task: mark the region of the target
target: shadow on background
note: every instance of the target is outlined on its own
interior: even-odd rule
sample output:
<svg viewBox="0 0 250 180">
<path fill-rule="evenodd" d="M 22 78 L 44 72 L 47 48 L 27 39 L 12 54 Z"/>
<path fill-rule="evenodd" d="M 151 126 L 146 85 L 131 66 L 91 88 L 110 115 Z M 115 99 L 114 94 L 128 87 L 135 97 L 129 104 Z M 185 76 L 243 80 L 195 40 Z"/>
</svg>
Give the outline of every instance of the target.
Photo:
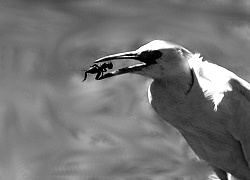
<svg viewBox="0 0 250 180">
<path fill-rule="evenodd" d="M 91 75 L 86 82 L 82 83 L 81 68 L 87 68 L 97 58 L 105 55 L 134 49 L 154 39 L 168 40 L 181 45 L 194 52 L 198 51 L 208 60 L 215 62 L 228 68 L 247 80 L 250 80 L 249 70 L 250 44 L 250 5 L 248 1 L 228 1 L 218 0 L 206 1 L 192 0 L 162 1 L 84 0 L 0 0 L 0 112 L 1 116 L 0 127 L 0 179 L 9 180 L 62 180 L 66 179 L 79 180 L 100 180 L 104 179 L 127 180 L 173 179 L 200 180 L 209 178 L 210 171 L 206 164 L 198 161 L 178 132 L 168 125 L 161 122 L 159 117 L 153 112 L 147 101 L 147 87 L 149 83 L 148 79 L 134 75 L 126 75 L 96 82 Z"/>
</svg>

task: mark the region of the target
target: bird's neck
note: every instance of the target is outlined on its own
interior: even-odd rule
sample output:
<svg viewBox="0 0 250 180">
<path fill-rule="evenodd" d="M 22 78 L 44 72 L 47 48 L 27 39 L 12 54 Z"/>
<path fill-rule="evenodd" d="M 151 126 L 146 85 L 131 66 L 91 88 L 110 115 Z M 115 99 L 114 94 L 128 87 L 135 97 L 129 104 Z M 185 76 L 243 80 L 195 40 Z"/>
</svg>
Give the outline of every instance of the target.
<svg viewBox="0 0 250 180">
<path fill-rule="evenodd" d="M 181 74 L 177 76 L 172 77 L 168 77 L 160 79 L 155 79 L 152 83 L 149 88 L 148 95 L 149 100 L 152 106 L 157 113 L 171 124 L 175 126 L 177 126 L 181 125 L 183 121 L 182 120 L 184 119 L 180 119 L 176 120 L 175 116 L 179 118 L 181 114 L 179 113 L 185 114 L 186 108 L 182 108 L 188 106 L 189 106 L 189 100 L 193 93 L 192 94 L 194 87 L 195 83 L 193 84 L 194 80 L 193 82 L 192 70 L 188 69 L 190 70 L 186 72 L 182 72 L 182 76 Z"/>
<path fill-rule="evenodd" d="M 178 77 L 179 78 L 169 79 L 155 79 L 149 87 L 148 96 L 149 101 L 154 109 L 159 115 L 165 119 L 171 124 L 175 126 L 178 126 L 182 124 L 183 120 L 182 118 L 176 120 L 176 117 L 181 117 L 181 114 L 186 114 L 185 113 L 186 109 L 182 107 L 186 107 L 188 103 L 187 103 L 190 98 L 189 93 L 191 94 L 191 90 L 192 90 L 191 86 L 189 85 L 190 79 L 186 77 L 181 79 Z"/>
<path fill-rule="evenodd" d="M 165 82 L 166 85 L 165 88 L 171 89 L 176 92 L 178 93 L 185 94 L 185 95 L 189 93 L 192 87 L 193 83 L 193 75 L 191 70 L 186 76 L 180 76 L 170 79 L 166 79 Z"/>
<path fill-rule="evenodd" d="M 193 71 L 189 66 L 187 62 L 181 69 L 181 71 L 177 71 L 179 72 L 175 74 L 170 76 L 166 76 L 166 77 L 161 79 L 155 80 L 157 84 L 163 88 L 165 88 L 169 90 L 167 91 L 172 91 L 172 93 L 183 94 L 187 94 L 191 91 L 194 81 L 194 73 Z"/>
</svg>

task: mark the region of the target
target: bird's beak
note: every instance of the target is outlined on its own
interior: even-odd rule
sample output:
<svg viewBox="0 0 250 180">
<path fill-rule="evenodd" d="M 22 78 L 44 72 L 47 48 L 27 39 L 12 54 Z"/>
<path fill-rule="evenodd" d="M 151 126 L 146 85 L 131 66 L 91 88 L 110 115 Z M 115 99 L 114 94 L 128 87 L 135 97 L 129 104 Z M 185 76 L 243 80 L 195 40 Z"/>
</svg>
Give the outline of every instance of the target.
<svg viewBox="0 0 250 180">
<path fill-rule="evenodd" d="M 117 53 L 119 54 L 109 55 L 98 59 L 94 62 L 97 63 L 104 62 L 112 60 L 125 59 L 134 59 L 138 58 L 138 53 L 134 51 L 129 51 L 131 52 Z"/>
<path fill-rule="evenodd" d="M 143 59 L 142 54 L 135 51 L 132 51 L 128 52 L 120 53 L 103 57 L 96 60 L 95 63 L 99 63 L 109 61 L 115 60 L 128 59 L 138 60 L 138 61 L 142 62 L 142 63 L 126 67 L 110 72 L 105 74 L 97 80 L 99 80 L 104 79 L 110 77 L 127 73 L 132 73 L 136 71 L 140 71 L 143 67 L 147 66 L 147 64 L 148 63 L 144 62 L 144 57 Z"/>
</svg>

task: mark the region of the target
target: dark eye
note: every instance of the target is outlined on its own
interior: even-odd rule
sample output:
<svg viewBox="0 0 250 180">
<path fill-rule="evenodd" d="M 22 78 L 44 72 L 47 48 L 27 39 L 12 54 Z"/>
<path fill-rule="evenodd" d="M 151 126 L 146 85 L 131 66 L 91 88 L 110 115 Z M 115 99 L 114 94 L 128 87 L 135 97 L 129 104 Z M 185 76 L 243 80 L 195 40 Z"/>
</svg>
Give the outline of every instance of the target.
<svg viewBox="0 0 250 180">
<path fill-rule="evenodd" d="M 153 52 L 152 50 L 151 58 L 154 59 L 158 59 L 162 56 L 162 52 L 158 50 L 154 50 Z"/>
</svg>

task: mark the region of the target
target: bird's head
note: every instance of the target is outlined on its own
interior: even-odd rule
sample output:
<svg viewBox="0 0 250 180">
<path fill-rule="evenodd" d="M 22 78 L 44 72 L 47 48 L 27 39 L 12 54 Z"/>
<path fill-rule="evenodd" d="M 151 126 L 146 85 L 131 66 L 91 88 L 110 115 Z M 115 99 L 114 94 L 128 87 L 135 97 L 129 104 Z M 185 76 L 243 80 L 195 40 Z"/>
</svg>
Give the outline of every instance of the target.
<svg viewBox="0 0 250 180">
<path fill-rule="evenodd" d="M 187 59 L 191 57 L 192 53 L 187 50 L 181 46 L 164 41 L 160 40 L 154 40 L 134 51 L 125 52 L 107 56 L 96 60 L 95 63 L 105 62 L 106 61 L 131 59 L 136 60 L 141 63 L 134 65 L 119 69 L 109 73 L 104 74 L 100 79 L 102 79 L 122 74 L 129 73 L 133 73 L 138 74 L 155 79 L 170 78 L 177 76 L 184 70 L 190 71 L 189 70 Z"/>
</svg>

